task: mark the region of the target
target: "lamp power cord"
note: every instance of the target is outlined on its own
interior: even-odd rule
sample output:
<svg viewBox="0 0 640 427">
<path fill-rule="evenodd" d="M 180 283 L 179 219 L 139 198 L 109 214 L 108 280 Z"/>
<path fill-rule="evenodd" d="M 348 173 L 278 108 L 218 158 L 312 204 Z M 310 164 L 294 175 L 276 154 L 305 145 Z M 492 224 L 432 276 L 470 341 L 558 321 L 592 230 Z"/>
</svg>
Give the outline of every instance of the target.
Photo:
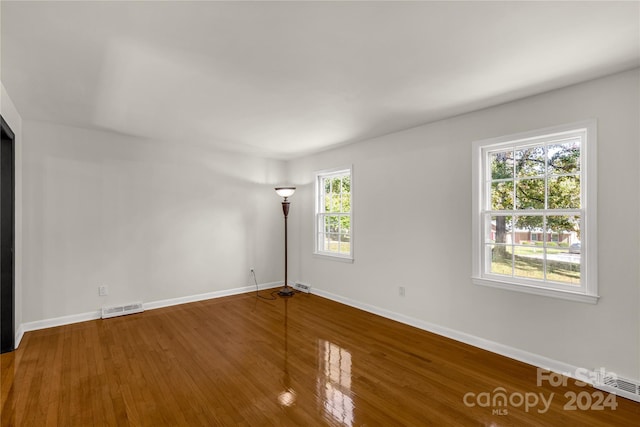
<svg viewBox="0 0 640 427">
<path fill-rule="evenodd" d="M 251 273 L 256 289 L 256 297 L 261 299 L 266 300 L 272 301 L 277 299 L 277 296 L 273 294 L 277 293 L 277 290 L 271 292 L 270 297 L 267 297 L 260 295 L 259 291 L 259 287 L 257 281 L 256 275 L 254 269 L 251 269 Z"/>
</svg>

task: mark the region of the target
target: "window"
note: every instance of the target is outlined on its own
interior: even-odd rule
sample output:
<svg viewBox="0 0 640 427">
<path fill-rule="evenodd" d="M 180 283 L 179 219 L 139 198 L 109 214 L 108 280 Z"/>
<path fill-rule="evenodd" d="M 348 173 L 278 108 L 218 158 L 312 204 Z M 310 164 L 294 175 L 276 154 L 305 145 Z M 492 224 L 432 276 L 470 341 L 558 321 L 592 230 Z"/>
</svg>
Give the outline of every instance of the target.
<svg viewBox="0 0 640 427">
<path fill-rule="evenodd" d="M 315 254 L 326 255 L 349 261 L 353 260 L 352 223 L 352 179 L 351 168 L 338 170 L 324 171 L 316 174 L 316 243 Z"/>
<path fill-rule="evenodd" d="M 510 136 L 474 142 L 473 150 L 474 165 L 473 220 L 473 282 L 478 284 L 592 303 L 597 302 L 596 185 L 596 133 L 595 120 Z"/>
</svg>

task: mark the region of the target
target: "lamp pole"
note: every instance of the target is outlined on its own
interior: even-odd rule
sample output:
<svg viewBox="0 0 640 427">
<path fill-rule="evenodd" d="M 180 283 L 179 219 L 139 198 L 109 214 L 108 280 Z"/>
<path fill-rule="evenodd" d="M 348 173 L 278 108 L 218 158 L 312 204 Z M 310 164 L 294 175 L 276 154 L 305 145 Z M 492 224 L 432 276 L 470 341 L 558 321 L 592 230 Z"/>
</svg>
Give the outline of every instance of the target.
<svg viewBox="0 0 640 427">
<path fill-rule="evenodd" d="M 284 297 L 290 297 L 294 295 L 294 291 L 288 285 L 288 230 L 287 223 L 290 204 L 287 198 L 295 192 L 295 187 L 276 187 L 276 192 L 285 199 L 282 202 L 282 208 L 284 216 L 284 249 L 285 247 L 284 258 L 285 276 L 284 286 L 278 293 L 279 296 Z"/>
</svg>

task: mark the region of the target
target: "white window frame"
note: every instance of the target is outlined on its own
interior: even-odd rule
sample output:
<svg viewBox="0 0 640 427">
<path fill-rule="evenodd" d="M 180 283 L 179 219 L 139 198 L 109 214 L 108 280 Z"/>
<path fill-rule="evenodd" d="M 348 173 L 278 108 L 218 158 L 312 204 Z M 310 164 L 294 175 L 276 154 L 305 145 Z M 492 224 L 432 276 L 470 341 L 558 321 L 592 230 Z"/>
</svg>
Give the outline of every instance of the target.
<svg viewBox="0 0 640 427">
<path fill-rule="evenodd" d="M 353 257 L 354 251 L 354 219 L 353 215 L 354 205 L 354 186 L 353 167 L 350 165 L 348 166 L 323 170 L 315 172 L 315 186 L 314 193 L 315 199 L 314 222 L 314 255 L 318 257 L 339 261 L 352 263 L 354 259 Z M 324 251 L 319 249 L 320 245 L 319 239 L 320 231 L 320 217 L 324 214 L 323 210 L 324 202 L 322 195 L 321 181 L 325 178 L 344 175 L 349 173 L 350 179 L 351 208 L 349 213 L 350 221 L 350 254 L 343 254 L 335 252 Z"/>
<path fill-rule="evenodd" d="M 596 120 L 588 120 L 568 124 L 473 142 L 472 169 L 472 179 L 473 183 L 472 198 L 473 213 L 472 220 L 472 283 L 479 285 L 581 302 L 596 304 L 598 300 L 597 277 L 597 131 Z M 497 275 L 486 271 L 483 217 L 489 210 L 488 200 L 490 196 L 486 183 L 490 173 L 488 169 L 488 152 L 517 145 L 535 144 L 569 135 L 580 134 L 581 142 L 580 174 L 581 178 L 581 206 L 578 213 L 581 219 L 581 282 L 580 288 L 573 286 L 561 286 L 555 282 Z M 542 209 L 545 214 L 564 214 L 562 210 Z M 515 215 L 527 211 L 519 210 L 515 209 L 504 213 Z"/>
</svg>

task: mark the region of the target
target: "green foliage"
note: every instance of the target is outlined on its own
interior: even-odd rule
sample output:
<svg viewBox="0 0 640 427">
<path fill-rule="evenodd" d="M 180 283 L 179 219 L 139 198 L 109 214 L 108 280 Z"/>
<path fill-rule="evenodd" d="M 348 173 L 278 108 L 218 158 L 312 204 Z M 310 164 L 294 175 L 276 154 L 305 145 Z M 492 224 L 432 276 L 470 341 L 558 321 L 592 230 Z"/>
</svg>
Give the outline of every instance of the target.
<svg viewBox="0 0 640 427">
<path fill-rule="evenodd" d="M 515 227 L 521 229 L 540 230 L 546 227 L 547 232 L 579 232 L 579 217 L 570 215 L 527 215 L 526 210 L 553 209 L 579 209 L 581 204 L 580 189 L 580 144 L 574 140 L 545 146 L 541 145 L 491 153 L 489 158 L 491 169 L 491 210 L 523 210 L 523 214 L 515 217 Z M 497 231 L 508 229 L 506 224 L 496 224 Z M 495 241 L 504 243 L 504 236 L 498 235 Z M 497 223 L 506 221 L 505 217 L 497 217 Z"/>
<path fill-rule="evenodd" d="M 325 215 L 325 232 L 328 234 L 331 241 L 349 242 L 350 238 L 351 220 L 349 213 L 351 212 L 351 182 L 349 174 L 344 176 L 329 177 L 324 179 L 324 212 L 330 215 Z"/>
<path fill-rule="evenodd" d="M 324 181 L 324 199 L 325 205 L 323 210 L 327 213 L 347 213 L 351 211 L 351 189 L 350 176 L 343 176 L 341 177 L 326 178 Z"/>
</svg>

